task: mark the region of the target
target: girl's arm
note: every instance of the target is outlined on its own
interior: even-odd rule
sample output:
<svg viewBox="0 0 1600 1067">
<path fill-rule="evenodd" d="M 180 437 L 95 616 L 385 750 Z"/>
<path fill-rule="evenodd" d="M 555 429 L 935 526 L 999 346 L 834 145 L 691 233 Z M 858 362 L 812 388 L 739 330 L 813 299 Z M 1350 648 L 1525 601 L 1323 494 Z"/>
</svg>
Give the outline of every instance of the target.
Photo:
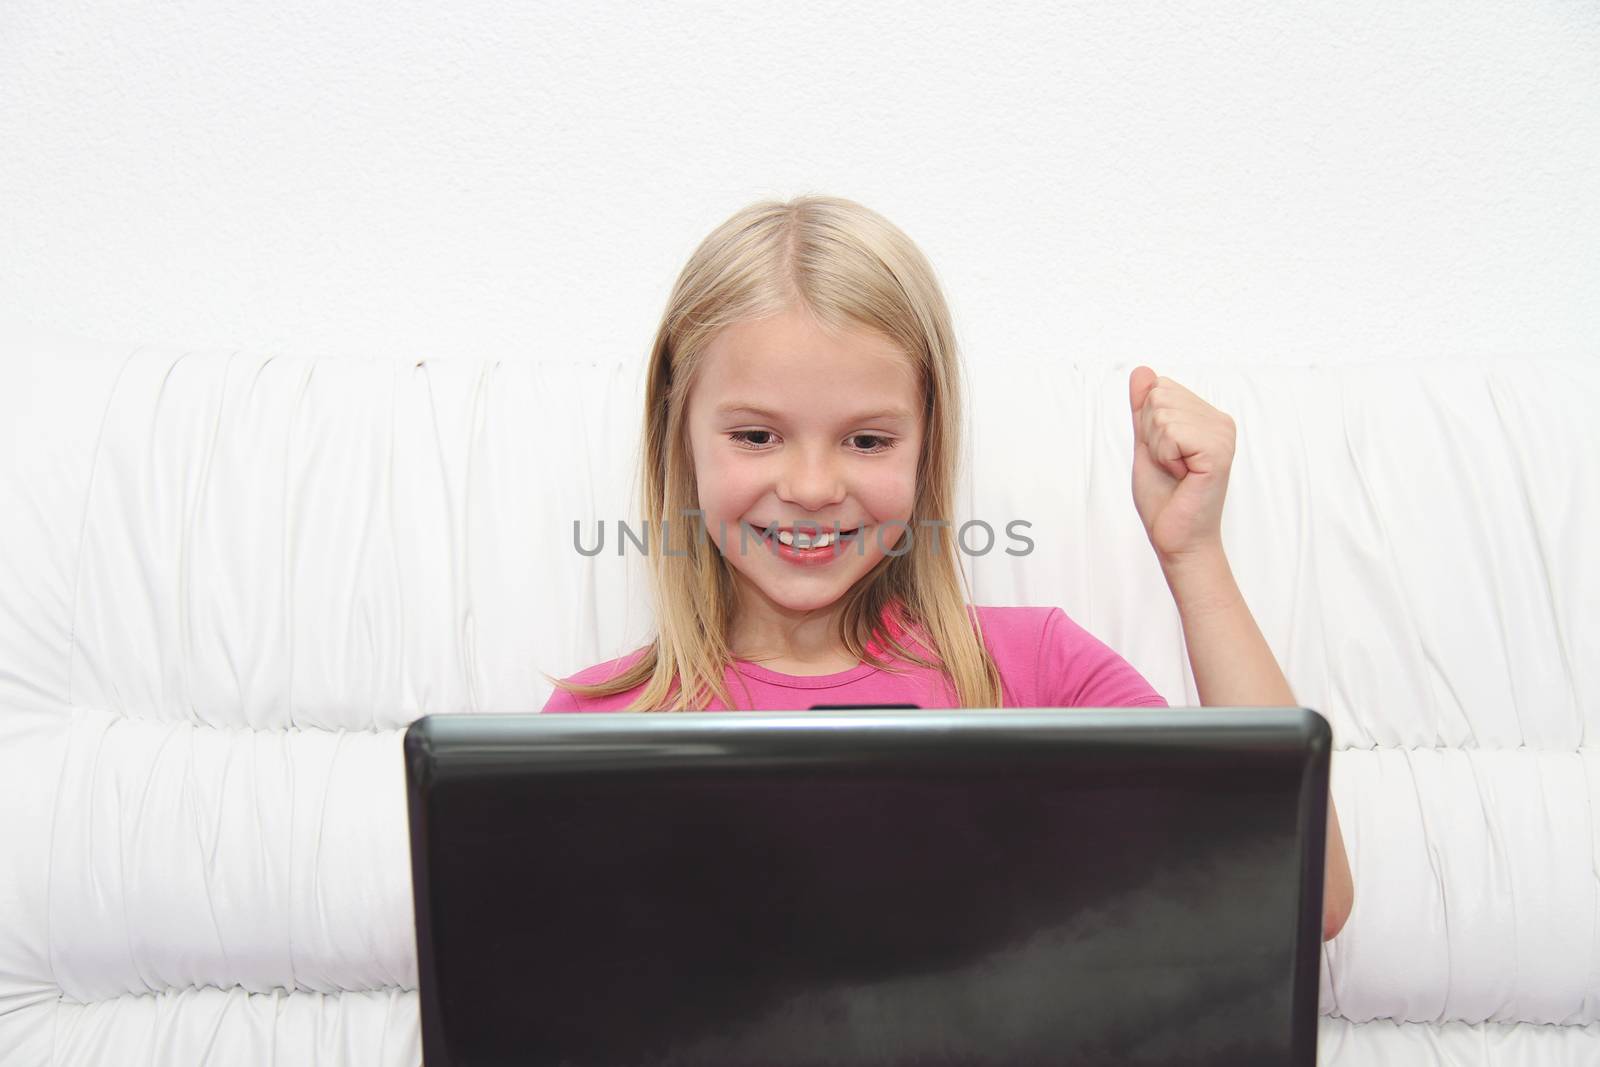
<svg viewBox="0 0 1600 1067">
<path fill-rule="evenodd" d="M 1178 607 L 1201 704 L 1208 706 L 1260 706 L 1291 707 L 1299 705 L 1245 602 L 1220 547 L 1209 555 L 1162 566 Z M 1353 882 L 1331 792 L 1327 806 L 1323 931 L 1324 942 L 1339 934 L 1353 906 Z"/>
<path fill-rule="evenodd" d="M 1135 434 L 1133 497 L 1179 610 L 1201 704 L 1209 706 L 1295 706 L 1299 705 L 1243 598 L 1223 551 L 1219 522 L 1235 445 L 1234 421 L 1170 379 L 1157 377 L 1148 367 L 1138 367 L 1130 376 L 1130 398 Z M 1353 906 L 1354 886 L 1331 792 L 1327 806 L 1323 940 L 1331 940 L 1342 928 Z"/>
</svg>

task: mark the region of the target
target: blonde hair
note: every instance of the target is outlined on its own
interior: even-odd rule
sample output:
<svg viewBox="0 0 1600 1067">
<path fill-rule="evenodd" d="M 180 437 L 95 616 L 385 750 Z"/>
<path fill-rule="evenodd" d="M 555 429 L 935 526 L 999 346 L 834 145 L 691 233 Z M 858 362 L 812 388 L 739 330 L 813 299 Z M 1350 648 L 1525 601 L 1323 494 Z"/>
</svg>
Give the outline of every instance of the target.
<svg viewBox="0 0 1600 1067">
<path fill-rule="evenodd" d="M 963 707 L 999 707 L 1003 701 L 999 672 L 985 645 L 957 557 L 953 523 L 932 537 L 915 536 L 925 520 L 951 521 L 961 433 L 960 366 L 949 311 L 930 264 L 908 236 L 881 215 L 849 199 L 809 195 L 754 203 L 733 215 L 705 238 L 679 274 L 657 332 L 648 368 L 641 457 L 641 513 L 656 549 L 647 554 L 658 634 L 639 659 L 613 678 L 589 685 L 544 676 L 560 687 L 583 697 L 607 696 L 644 686 L 627 711 L 705 710 L 712 694 L 733 709 L 724 678 L 733 661 L 727 637 L 736 604 L 731 566 L 705 536 L 691 537 L 687 518 L 698 505 L 686 421 L 688 399 L 713 336 L 734 323 L 801 309 L 830 333 L 853 326 L 879 332 L 911 358 L 922 382 L 925 430 L 910 528 L 911 550 L 883 558 L 844 595 L 837 636 L 853 657 L 892 672 L 894 664 L 875 657 L 872 646 L 886 648 L 895 659 L 944 671 Z"/>
</svg>

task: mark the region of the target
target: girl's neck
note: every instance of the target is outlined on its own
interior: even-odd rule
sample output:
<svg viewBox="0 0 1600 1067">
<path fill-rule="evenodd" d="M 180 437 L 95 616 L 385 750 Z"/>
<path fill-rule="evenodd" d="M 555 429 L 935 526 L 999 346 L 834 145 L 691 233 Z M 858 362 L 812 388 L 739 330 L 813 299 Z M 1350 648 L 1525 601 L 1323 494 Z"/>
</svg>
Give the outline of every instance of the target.
<svg viewBox="0 0 1600 1067">
<path fill-rule="evenodd" d="M 745 606 L 737 614 L 731 628 L 729 645 L 734 658 L 756 663 L 781 673 L 825 674 L 847 669 L 858 662 L 841 643 L 837 634 L 839 607 L 836 603 L 828 608 L 802 614 L 789 614 L 766 605 Z"/>
<path fill-rule="evenodd" d="M 840 642 L 837 633 L 839 607 L 836 603 L 830 610 L 798 616 L 761 610 L 745 610 L 736 617 L 729 644 L 734 658 L 760 665 L 774 671 L 802 676 L 832 674 L 850 669 L 861 662 Z M 889 633 L 899 636 L 903 631 L 887 610 L 882 624 Z M 868 649 L 880 655 L 883 650 L 875 639 L 868 642 Z"/>
<path fill-rule="evenodd" d="M 735 659 L 757 663 L 779 672 L 803 674 L 823 674 L 846 669 L 858 662 L 837 639 L 831 617 L 824 628 L 814 628 L 809 621 L 795 629 L 774 629 L 746 624 L 738 630 L 738 636 L 729 644 Z"/>
</svg>

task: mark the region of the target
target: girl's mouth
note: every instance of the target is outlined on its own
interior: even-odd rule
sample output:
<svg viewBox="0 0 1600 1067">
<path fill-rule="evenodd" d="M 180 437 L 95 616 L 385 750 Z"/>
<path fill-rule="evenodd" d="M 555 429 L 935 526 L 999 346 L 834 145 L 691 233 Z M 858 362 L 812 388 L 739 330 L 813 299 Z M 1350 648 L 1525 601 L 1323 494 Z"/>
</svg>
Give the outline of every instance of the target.
<svg viewBox="0 0 1600 1067">
<path fill-rule="evenodd" d="M 790 531 L 775 527 L 766 527 L 761 530 L 762 536 L 778 544 L 792 547 L 798 550 L 818 549 L 827 547 L 834 543 L 847 541 L 859 532 L 860 527 L 840 530 L 836 531 L 830 528 L 813 529 L 804 527 Z"/>
<path fill-rule="evenodd" d="M 759 528 L 764 540 L 769 542 L 773 551 L 781 558 L 799 565 L 817 565 L 829 563 L 843 555 L 851 541 L 857 538 L 863 528 L 858 526 L 847 530 L 814 530 L 803 528 L 791 532 L 774 527 Z"/>
</svg>

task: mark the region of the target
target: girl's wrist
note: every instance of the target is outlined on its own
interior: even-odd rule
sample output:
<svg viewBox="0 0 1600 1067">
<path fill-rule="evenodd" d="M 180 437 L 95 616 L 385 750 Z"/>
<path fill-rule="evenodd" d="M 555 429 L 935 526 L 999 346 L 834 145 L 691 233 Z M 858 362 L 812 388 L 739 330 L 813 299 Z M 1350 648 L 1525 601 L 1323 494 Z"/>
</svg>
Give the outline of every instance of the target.
<svg viewBox="0 0 1600 1067">
<path fill-rule="evenodd" d="M 1227 568 L 1226 556 L 1220 539 L 1215 539 L 1181 552 L 1164 552 L 1157 550 L 1156 554 L 1165 574 L 1179 574 L 1201 572 L 1216 572 Z"/>
<path fill-rule="evenodd" d="M 1182 554 L 1158 554 L 1160 565 L 1181 613 L 1204 612 L 1231 607 L 1242 599 L 1220 541 Z"/>
</svg>

